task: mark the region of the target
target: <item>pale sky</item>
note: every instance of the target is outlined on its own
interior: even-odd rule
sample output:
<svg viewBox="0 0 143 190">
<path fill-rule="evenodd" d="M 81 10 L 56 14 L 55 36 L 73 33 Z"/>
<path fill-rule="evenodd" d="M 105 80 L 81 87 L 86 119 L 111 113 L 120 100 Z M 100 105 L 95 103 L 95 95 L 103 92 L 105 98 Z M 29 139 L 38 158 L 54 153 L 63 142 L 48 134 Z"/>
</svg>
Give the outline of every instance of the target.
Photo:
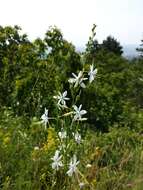
<svg viewBox="0 0 143 190">
<path fill-rule="evenodd" d="M 18 25 L 22 27 L 22 31 L 28 35 L 30 39 L 34 39 L 37 37 L 43 38 L 45 33 L 51 25 L 55 25 L 60 28 L 64 36 L 64 38 L 71 42 L 77 46 L 83 46 L 87 43 L 93 23 L 97 24 L 97 38 L 100 42 L 104 39 L 109 35 L 113 36 L 119 41 L 123 44 L 140 44 L 141 39 L 143 39 L 143 0 L 0 0 L 0 25 L 4 26 L 9 25 Z"/>
</svg>

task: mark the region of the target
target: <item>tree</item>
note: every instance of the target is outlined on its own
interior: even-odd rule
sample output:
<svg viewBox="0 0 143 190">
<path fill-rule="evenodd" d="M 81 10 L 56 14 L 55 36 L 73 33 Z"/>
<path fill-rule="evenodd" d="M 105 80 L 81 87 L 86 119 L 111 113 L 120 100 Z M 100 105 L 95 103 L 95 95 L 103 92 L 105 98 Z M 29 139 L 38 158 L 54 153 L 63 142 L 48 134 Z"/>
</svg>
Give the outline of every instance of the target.
<svg viewBox="0 0 143 190">
<path fill-rule="evenodd" d="M 0 104 L 10 106 L 11 100 L 10 95 L 14 87 L 14 80 L 16 75 L 19 71 L 20 62 L 19 61 L 19 48 L 24 44 L 29 44 L 30 42 L 28 40 L 26 35 L 25 34 L 21 35 L 20 32 L 21 28 L 17 26 L 12 27 L 8 26 L 4 27 L 0 26 L 0 93 L 1 91 L 0 98 Z"/>
<path fill-rule="evenodd" d="M 56 27 L 50 27 L 48 31 L 46 32 L 45 36 L 44 41 L 47 46 L 48 49 L 49 47 L 51 51 L 50 52 L 48 55 L 48 60 L 52 60 L 54 63 L 56 67 L 57 73 L 60 78 L 62 82 L 61 82 L 65 88 L 68 88 L 67 77 L 70 77 L 72 72 L 75 72 L 81 68 L 80 54 L 77 52 L 76 52 L 75 48 L 72 43 L 70 43 L 66 40 L 64 39 L 63 35 L 60 30 Z"/>
<path fill-rule="evenodd" d="M 85 89 L 84 93 L 82 95 L 82 101 L 84 106 L 87 111 L 88 109 L 88 122 L 92 127 L 97 129 L 97 128 L 104 131 L 107 131 L 109 126 L 113 126 L 115 124 L 122 125 L 123 120 L 120 119 L 122 116 L 125 104 L 129 101 L 128 99 L 128 95 L 130 90 L 133 91 L 130 88 L 130 81 L 132 81 L 132 74 L 128 68 L 129 66 L 128 61 L 121 57 L 116 55 L 113 53 L 109 52 L 105 53 L 104 51 L 99 51 L 96 55 L 94 59 L 94 66 L 98 69 L 97 76 L 95 80 L 92 85 Z"/>
<path fill-rule="evenodd" d="M 50 28 L 47 32 L 45 36 L 44 40 L 39 38 L 32 42 L 28 40 L 27 35 L 20 35 L 20 28 L 17 26 L 13 27 L 0 27 L 0 93 L 0 105 L 10 107 L 14 110 L 16 114 L 23 115 L 33 116 L 35 115 L 39 116 L 43 110 L 43 107 L 49 107 L 49 109 L 53 110 L 53 96 L 58 90 L 62 91 L 62 88 L 67 90 L 69 84 L 66 79 L 71 76 L 71 72 L 76 72 L 81 67 L 80 57 L 79 53 L 77 53 L 74 46 L 63 38 L 61 31 L 55 27 Z"/>
<path fill-rule="evenodd" d="M 101 47 L 105 50 L 109 52 L 113 52 L 115 54 L 120 56 L 121 54 L 122 56 L 123 50 L 122 51 L 123 48 L 120 44 L 114 37 L 110 36 L 108 36 L 105 41 L 104 39 L 103 42 L 101 45 Z"/>
<path fill-rule="evenodd" d="M 141 40 L 140 48 L 135 49 L 140 53 L 140 57 L 143 58 L 143 40 Z"/>
</svg>

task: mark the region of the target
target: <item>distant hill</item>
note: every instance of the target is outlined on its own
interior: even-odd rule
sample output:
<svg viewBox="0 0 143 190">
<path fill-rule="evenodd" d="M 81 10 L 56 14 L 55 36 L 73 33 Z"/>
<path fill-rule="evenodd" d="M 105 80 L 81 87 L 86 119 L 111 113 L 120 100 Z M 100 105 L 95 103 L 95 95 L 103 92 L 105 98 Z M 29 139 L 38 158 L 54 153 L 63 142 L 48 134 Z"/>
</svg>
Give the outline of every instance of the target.
<svg viewBox="0 0 143 190">
<path fill-rule="evenodd" d="M 123 52 L 124 50 L 123 56 L 129 58 L 130 59 L 134 57 L 138 57 L 139 55 L 137 51 L 136 52 L 136 48 L 139 46 L 135 44 L 129 44 L 127 45 L 123 45 Z"/>
<path fill-rule="evenodd" d="M 136 48 L 140 45 L 132 44 L 125 44 L 127 45 L 123 45 L 123 52 L 124 50 L 123 56 L 129 59 L 131 59 L 135 57 L 138 57 L 139 55 L 137 51 L 136 52 Z M 76 46 L 76 50 L 80 52 L 83 52 L 85 49 L 85 47 L 82 47 L 78 46 L 77 48 Z"/>
</svg>

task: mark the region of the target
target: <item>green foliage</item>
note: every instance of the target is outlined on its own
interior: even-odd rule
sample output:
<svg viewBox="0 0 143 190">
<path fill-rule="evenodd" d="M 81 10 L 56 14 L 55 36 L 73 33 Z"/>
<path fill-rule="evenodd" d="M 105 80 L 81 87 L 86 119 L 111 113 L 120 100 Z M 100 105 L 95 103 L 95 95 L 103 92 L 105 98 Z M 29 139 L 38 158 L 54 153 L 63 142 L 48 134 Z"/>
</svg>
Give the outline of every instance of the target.
<svg viewBox="0 0 143 190">
<path fill-rule="evenodd" d="M 44 39 L 45 43 L 51 50 L 49 54 L 49 59 L 51 59 L 57 67 L 58 69 L 58 76 L 62 79 L 62 83 L 63 82 L 69 77 L 72 72 L 76 72 L 77 70 L 81 68 L 80 57 L 79 52 L 78 54 L 75 50 L 75 47 L 70 43 L 64 39 L 62 34 L 60 30 L 56 27 L 51 27 L 47 32 Z"/>
<path fill-rule="evenodd" d="M 96 178 L 96 189 L 103 190 L 113 189 L 114 190 L 120 190 L 118 189 L 125 190 L 130 189 L 137 190 L 135 189 L 141 190 L 143 187 L 142 175 L 143 173 L 142 169 L 143 167 L 143 160 L 142 155 L 143 141 L 142 136 L 138 133 L 131 131 L 127 128 L 121 129 L 113 128 L 115 129 L 110 129 L 110 133 L 101 134 L 101 133 L 94 135 L 89 133 L 89 137 L 87 138 L 87 142 L 86 146 L 89 146 L 86 148 L 87 152 L 87 157 L 88 161 L 92 166 L 90 169 L 90 179 Z"/>
<path fill-rule="evenodd" d="M 83 55 L 84 59 L 83 59 L 87 67 L 92 63 L 98 68 L 98 74 L 96 79 L 93 85 L 87 88 L 82 95 L 82 100 L 83 98 L 84 105 L 88 111 L 88 118 L 89 118 L 88 122 L 93 128 L 98 129 L 104 131 L 108 131 L 109 127 L 114 125 L 121 126 L 129 126 L 132 128 L 136 128 L 137 124 L 137 117 L 136 113 L 140 112 L 142 108 L 142 84 L 143 86 L 142 77 L 142 60 L 135 60 L 129 61 L 124 58 L 120 56 L 122 52 L 122 48 L 118 42 L 112 37 L 108 37 L 103 43 L 99 45 L 101 47 L 96 49 L 94 45 L 95 37 L 95 30 L 96 26 L 94 24 L 92 31 L 92 37 L 90 37 L 85 53 Z"/>
<path fill-rule="evenodd" d="M 13 28 L 9 26 L 4 28 L 0 26 L 0 92 L 1 90 L 0 103 L 2 105 L 8 105 L 9 107 L 11 100 L 10 93 L 12 92 L 14 85 L 15 84 L 11 81 L 14 81 L 15 76 L 19 70 L 19 60 L 18 55 L 19 57 L 18 51 L 19 53 L 19 47 L 24 44 L 28 44 L 29 42 L 26 35 L 20 35 L 19 33 L 20 29 L 17 25 Z"/>
<path fill-rule="evenodd" d="M 125 109 L 128 105 L 129 110 L 132 107 L 136 107 L 135 103 L 131 97 L 135 77 L 132 71 L 131 70 L 130 65 L 126 60 L 111 53 L 106 53 L 103 51 L 99 51 L 101 52 L 96 53 L 96 57 L 93 60 L 94 64 L 95 62 L 98 69 L 98 74 L 96 79 L 92 86 L 90 86 L 87 88 L 82 96 L 84 104 L 84 105 L 88 111 L 88 113 L 89 123 L 96 127 L 97 128 L 104 131 L 108 131 L 108 127 L 112 126 L 112 125 L 116 124 L 119 126 L 126 125 L 126 118 L 124 118 Z M 86 61 L 88 64 L 88 59 Z M 88 101 L 85 100 L 88 99 Z"/>
<path fill-rule="evenodd" d="M 68 190 L 79 189 L 79 183 L 72 183 L 72 179 L 68 179 L 61 170 L 57 174 L 53 179 L 53 172 L 51 169 L 51 158 L 56 148 L 58 141 L 56 137 L 56 133 L 54 128 L 49 128 L 46 132 L 42 125 L 35 119 L 30 121 L 20 117 L 14 118 L 12 111 L 4 109 L 0 116 L 0 153 L 1 151 L 0 160 L 0 188 L 8 190 L 9 189 L 19 190 L 24 189 L 46 189 L 44 190 L 52 189 L 59 189 L 63 190 L 63 185 Z M 82 154 L 80 163 L 83 176 L 82 177 L 86 182 L 83 189 L 91 189 L 108 190 L 109 188 L 115 190 L 122 189 L 120 190 L 134 189 L 141 190 L 143 186 L 142 176 L 143 172 L 142 170 L 143 166 L 143 140 L 141 131 L 136 132 L 131 130 L 127 128 L 110 128 L 109 133 L 96 133 L 88 129 L 88 134 L 84 143 L 85 154 L 79 147 L 80 154 Z M 53 180 L 59 182 L 54 188 L 52 188 L 52 184 Z M 93 184 L 89 188 L 88 184 Z"/>
<path fill-rule="evenodd" d="M 60 89 L 69 90 L 69 85 L 67 81 L 67 77 L 71 77 L 71 73 L 75 73 L 81 69 L 83 63 L 88 70 L 89 64 L 93 63 L 98 69 L 98 75 L 93 85 L 84 90 L 82 97 L 83 103 L 88 111 L 89 118 L 88 123 L 92 124 L 96 128 L 107 131 L 111 124 L 120 126 L 127 125 L 131 125 L 131 127 L 135 127 L 133 123 L 137 123 L 130 118 L 131 114 L 126 110 L 133 110 L 133 112 L 139 112 L 142 107 L 142 101 L 143 95 L 141 90 L 143 86 L 142 77 L 142 60 L 134 60 L 130 62 L 121 57 L 121 48 L 118 42 L 114 38 L 109 37 L 100 45 L 95 38 L 96 32 L 95 33 L 96 25 L 93 25 L 92 32 L 87 45 L 86 51 L 81 55 L 77 53 L 74 46 L 66 40 L 64 38 L 60 30 L 56 27 L 50 27 L 43 40 L 39 38 L 32 42 L 30 42 L 25 34 L 21 35 L 19 26 L 11 27 L 0 27 L 0 63 L 1 67 L 0 74 L 0 106 L 8 106 L 12 108 L 15 114 L 29 116 L 40 116 L 44 108 L 48 106 L 53 113 L 55 110 L 52 96 Z M 129 118 L 126 118 L 127 113 Z M 127 122 L 131 119 L 132 122 Z"/>
<path fill-rule="evenodd" d="M 113 52 L 115 54 L 120 56 L 123 52 L 122 48 L 123 50 L 123 48 L 120 44 L 116 39 L 113 38 L 115 37 L 109 36 L 105 39 L 107 40 L 103 40 L 103 44 L 102 42 L 101 47 L 102 48 L 109 52 Z"/>
<path fill-rule="evenodd" d="M 53 97 L 59 91 L 63 92 L 68 90 L 70 99 L 68 103 L 70 106 L 75 102 L 80 104 L 82 102 L 84 108 L 87 112 L 88 120 L 79 130 L 84 138 L 87 131 L 89 135 L 83 145 L 86 152 L 80 147 L 71 142 L 67 156 L 72 155 L 74 150 L 77 150 L 78 156 L 82 156 L 80 169 L 82 173 L 78 173 L 80 181 L 84 180 L 85 185 L 82 189 L 98 189 L 129 190 L 127 189 L 139 190 L 143 189 L 142 175 L 143 161 L 142 142 L 143 124 L 143 80 L 142 76 L 143 70 L 143 59 L 127 60 L 121 56 L 122 52 L 122 48 L 117 40 L 109 36 L 100 45 L 95 37 L 96 35 L 96 25 L 93 25 L 92 32 L 86 47 L 86 51 L 81 54 L 76 51 L 75 47 L 64 38 L 60 30 L 56 27 L 50 27 L 46 33 L 44 39 L 39 38 L 31 42 L 25 34 L 21 34 L 21 30 L 18 26 L 12 27 L 0 27 L 0 188 L 5 190 L 12 189 L 16 190 L 27 189 L 43 190 L 50 189 L 60 189 L 71 190 L 80 189 L 79 182 L 75 182 L 75 179 L 68 179 L 63 169 L 53 175 L 53 171 L 51 168 L 51 159 L 59 143 L 56 133 L 65 125 L 69 136 L 72 135 L 72 129 L 76 130 L 79 126 L 79 123 L 70 128 L 71 118 L 60 121 L 61 115 L 57 120 L 53 120 L 52 124 L 46 131 L 39 121 L 45 107 L 49 109 L 50 115 L 62 114 L 66 113 L 56 108 L 56 104 Z M 92 65 L 98 69 L 94 82 L 81 91 L 78 87 L 73 93 L 67 79 L 71 77 L 71 73 L 77 74 L 84 64 L 84 77 L 88 77 L 89 66 Z M 86 164 L 91 164 L 90 167 L 85 168 Z M 142 47 L 138 51 L 142 54 Z M 85 86 L 88 82 L 85 79 Z"/>
<path fill-rule="evenodd" d="M 97 55 L 98 53 L 103 51 L 105 53 L 112 53 L 118 56 L 121 56 L 123 52 L 123 48 L 120 44 L 114 37 L 110 36 L 109 36 L 104 40 L 103 41 L 101 44 L 99 44 L 97 39 L 95 38 L 96 34 L 95 29 L 96 29 L 96 25 L 94 23 L 92 30 L 91 36 L 90 36 L 87 44 L 86 45 L 86 51 L 85 53 L 87 58 L 91 61 L 94 61 L 92 60 L 96 57 L 96 53 Z"/>
<path fill-rule="evenodd" d="M 47 101 L 50 108 L 53 109 L 52 104 L 52 96 L 54 92 L 61 88 L 61 82 L 64 82 L 69 73 L 74 72 L 80 67 L 80 58 L 79 54 L 75 52 L 74 46 L 63 39 L 61 32 L 55 27 L 48 30 L 45 36 L 45 40 L 37 39 L 33 42 L 28 41 L 26 35 L 19 35 L 19 27 L 15 26 L 14 28 L 10 27 L 1 28 L 0 39 L 1 41 L 0 46 L 0 60 L 1 66 L 0 91 L 2 92 L 0 96 L 0 101 L 1 105 L 6 106 L 11 106 L 15 110 L 16 114 L 23 114 L 31 116 L 39 116 L 44 107 L 47 106 Z M 65 82 L 63 85 L 69 87 Z M 48 52 L 51 47 L 51 52 Z"/>
</svg>

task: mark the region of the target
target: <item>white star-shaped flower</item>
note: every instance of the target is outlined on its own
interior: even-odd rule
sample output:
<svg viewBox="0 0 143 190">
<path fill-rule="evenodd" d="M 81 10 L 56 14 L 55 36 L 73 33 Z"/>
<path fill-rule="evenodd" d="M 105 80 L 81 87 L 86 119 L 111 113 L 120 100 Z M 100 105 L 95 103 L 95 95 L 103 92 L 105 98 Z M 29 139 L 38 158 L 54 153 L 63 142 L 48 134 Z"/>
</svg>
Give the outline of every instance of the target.
<svg viewBox="0 0 143 190">
<path fill-rule="evenodd" d="M 60 131 L 58 134 L 58 135 L 62 141 L 64 139 L 67 137 L 67 132 L 65 131 Z"/>
<path fill-rule="evenodd" d="M 35 145 L 34 150 L 38 151 L 36 150 L 39 150 L 39 148 L 40 147 L 36 146 Z"/>
<path fill-rule="evenodd" d="M 78 120 L 82 121 L 83 120 L 87 120 L 87 118 L 82 118 L 83 115 L 87 113 L 87 111 L 85 110 L 81 110 L 82 106 L 82 103 L 79 107 L 79 108 L 75 105 L 73 105 L 74 111 L 73 113 L 75 114 L 74 117 L 73 121 L 74 119 L 74 121 Z"/>
<path fill-rule="evenodd" d="M 97 73 L 97 69 L 95 69 L 94 70 L 93 65 L 94 64 L 90 65 L 90 71 L 88 72 L 89 78 L 89 82 L 91 83 L 94 79 Z"/>
<path fill-rule="evenodd" d="M 78 162 L 75 154 L 72 159 L 71 157 L 71 160 L 69 166 L 69 170 L 67 171 L 67 175 L 70 176 L 72 176 L 74 172 L 75 173 L 77 170 L 77 165 L 79 164 L 79 160 Z"/>
<path fill-rule="evenodd" d="M 69 98 L 65 96 L 67 96 L 67 91 L 63 92 L 62 95 L 59 91 L 59 95 L 53 97 L 58 100 L 58 106 L 61 107 L 67 107 L 66 104 L 66 100 L 69 100 Z"/>
<path fill-rule="evenodd" d="M 80 144 L 81 140 L 81 136 L 77 131 L 74 135 L 75 140 L 77 144 Z"/>
<path fill-rule="evenodd" d="M 43 115 L 41 116 L 42 122 L 43 123 L 45 124 L 45 129 L 46 129 L 48 121 L 50 121 L 48 120 L 53 118 L 49 117 L 48 116 L 48 109 L 45 108 L 45 111 Z"/>
<path fill-rule="evenodd" d="M 86 88 L 85 84 L 82 82 L 88 79 L 87 78 L 83 78 L 83 73 L 81 70 L 78 75 L 78 77 L 76 74 L 72 73 L 72 74 L 74 78 L 71 78 L 67 81 L 70 83 L 75 83 L 74 87 L 76 88 L 78 85 L 82 87 L 82 88 Z"/>
<path fill-rule="evenodd" d="M 80 183 L 79 184 L 80 189 L 83 189 L 85 185 L 86 184 L 82 182 Z"/>
<path fill-rule="evenodd" d="M 59 170 L 59 168 L 63 166 L 62 161 L 61 160 L 62 156 L 59 156 L 60 151 L 58 150 L 57 149 L 53 158 L 50 158 L 53 160 L 52 167 L 54 169 L 57 171 Z"/>
</svg>

